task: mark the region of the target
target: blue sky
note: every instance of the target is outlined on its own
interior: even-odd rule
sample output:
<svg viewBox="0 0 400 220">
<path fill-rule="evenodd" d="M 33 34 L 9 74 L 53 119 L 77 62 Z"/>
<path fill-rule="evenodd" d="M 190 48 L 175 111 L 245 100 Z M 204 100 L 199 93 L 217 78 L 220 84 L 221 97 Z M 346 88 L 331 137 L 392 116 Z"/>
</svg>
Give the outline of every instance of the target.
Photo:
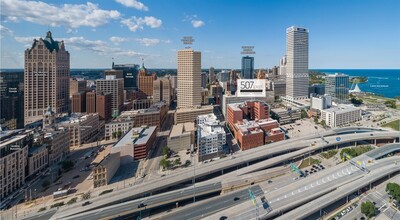
<svg viewBox="0 0 400 220">
<path fill-rule="evenodd" d="M 255 47 L 255 68 L 271 67 L 279 64 L 279 60 L 285 53 L 285 32 L 287 27 L 294 25 L 309 28 L 310 44 L 309 68 L 400 68 L 400 0 L 278 0 L 274 1 L 252 0 L 99 0 L 83 1 L 39 0 L 35 1 L 17 0 L 1 0 L 1 63 L 0 68 L 23 68 L 23 51 L 32 44 L 34 38 L 45 37 L 46 30 L 51 30 L 55 39 L 63 39 L 70 54 L 72 68 L 106 68 L 111 66 L 112 58 L 118 63 L 140 63 L 143 57 L 146 66 L 152 68 L 176 68 L 176 50 L 184 47 L 181 42 L 182 36 L 193 36 L 195 41 L 192 47 L 202 52 L 202 67 L 207 68 L 211 66 L 218 68 L 240 68 L 241 46 L 250 45 Z"/>
</svg>

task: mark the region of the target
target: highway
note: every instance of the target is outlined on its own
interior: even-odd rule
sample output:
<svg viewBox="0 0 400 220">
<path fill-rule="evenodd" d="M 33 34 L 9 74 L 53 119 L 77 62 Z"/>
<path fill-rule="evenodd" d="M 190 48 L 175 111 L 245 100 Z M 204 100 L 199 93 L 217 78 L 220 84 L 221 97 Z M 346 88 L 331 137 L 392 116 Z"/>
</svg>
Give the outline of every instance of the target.
<svg viewBox="0 0 400 220">
<path fill-rule="evenodd" d="M 115 202 L 127 200 L 133 197 L 139 197 L 147 193 L 166 188 L 192 179 L 192 170 L 190 166 L 189 168 L 179 173 L 172 174 L 161 178 L 155 178 L 144 183 L 108 194 L 106 199 L 99 197 L 92 199 L 92 204 L 83 209 L 79 204 L 61 208 L 57 213 L 57 217 L 67 216 L 87 210 L 86 208 L 93 209 L 109 205 Z M 318 135 L 309 135 L 311 136 L 287 140 L 283 142 L 278 142 L 252 149 L 237 154 L 234 159 L 224 158 L 207 164 L 203 164 L 200 166 L 196 166 L 196 178 L 201 177 L 216 171 L 222 170 L 242 164 L 251 161 L 276 154 L 298 149 L 305 148 L 316 141 L 322 142 Z M 363 131 L 364 128 L 340 128 L 342 129 L 332 130 L 320 134 L 327 135 L 331 135 L 342 132 L 351 133 L 346 135 L 341 135 L 341 141 L 334 143 L 336 144 L 366 139 L 392 138 L 400 136 L 400 132 L 374 132 L 373 137 L 370 132 L 355 134 L 353 132 L 361 131 L 362 132 L 370 131 L 369 127 Z M 291 153 L 287 156 L 283 155 L 269 159 L 269 164 L 275 164 L 286 161 L 294 156 L 297 156 L 309 151 L 307 148 L 304 152 L 300 152 L 295 154 Z M 253 171 L 261 169 L 259 167 L 252 167 Z M 305 139 L 318 137 L 314 140 L 303 140 Z M 335 137 L 326 137 L 325 139 L 331 138 L 333 143 Z M 262 165 L 262 169 L 272 165 Z M 245 173 L 249 173 L 248 169 Z M 161 180 L 163 184 L 159 184 Z M 323 143 L 320 143 L 322 148 Z M 262 163 L 262 162 L 255 164 L 256 165 Z"/>
<path fill-rule="evenodd" d="M 358 179 L 343 186 L 331 193 L 329 193 L 303 205 L 275 219 L 277 220 L 294 219 L 301 219 L 306 217 L 318 211 L 322 208 L 327 206 L 352 193 L 364 187 L 368 186 L 372 183 L 390 174 L 400 171 L 400 166 L 394 163 L 395 160 L 391 160 L 392 163 L 388 165 L 383 163 L 378 167 L 367 174 L 362 178 Z M 399 158 L 397 157 L 394 159 L 399 160 Z"/>
<path fill-rule="evenodd" d="M 164 204 L 174 203 L 174 202 L 192 198 L 195 192 L 197 196 L 204 195 L 211 193 L 218 192 L 221 190 L 221 185 L 218 183 L 201 186 L 196 186 L 195 191 L 193 187 L 188 188 L 181 190 L 177 190 L 165 193 L 159 195 L 151 196 L 127 202 L 121 203 L 82 213 L 74 215 L 68 217 L 64 216 L 62 218 L 58 218 L 53 216 L 51 219 L 83 219 L 88 220 L 107 219 L 114 218 L 120 216 L 125 215 L 147 209 L 157 207 Z M 139 204 L 144 204 L 146 207 L 139 208 Z"/>
<path fill-rule="evenodd" d="M 195 204 L 194 208 L 189 209 L 185 207 L 181 210 L 177 211 L 165 216 L 162 216 L 161 219 L 166 220 L 189 220 L 200 219 L 204 217 L 204 215 L 208 215 L 246 201 L 250 201 L 250 197 L 249 194 L 248 189 L 241 190 L 231 193 L 222 195 L 216 198 L 212 198 Z M 250 188 L 254 195 L 257 196 L 264 194 L 263 190 L 257 185 Z"/>
<path fill-rule="evenodd" d="M 265 196 L 273 210 L 266 216 L 272 216 L 291 209 L 324 195 L 325 194 L 333 191 L 340 186 L 347 184 L 362 178 L 366 174 L 348 162 L 346 162 L 335 167 L 321 171 L 308 177 L 289 185 L 267 193 Z M 220 215 L 233 217 L 233 219 L 239 219 L 248 218 L 254 215 L 255 209 L 251 204 L 243 204 L 243 205 L 235 207 L 212 216 L 209 219 L 216 218 Z M 396 157 L 392 157 L 390 158 L 382 159 L 378 162 L 368 165 L 367 164 L 368 169 L 377 169 L 390 166 L 396 161 L 400 159 Z M 359 158 L 355 158 L 354 160 L 359 160 Z"/>
</svg>

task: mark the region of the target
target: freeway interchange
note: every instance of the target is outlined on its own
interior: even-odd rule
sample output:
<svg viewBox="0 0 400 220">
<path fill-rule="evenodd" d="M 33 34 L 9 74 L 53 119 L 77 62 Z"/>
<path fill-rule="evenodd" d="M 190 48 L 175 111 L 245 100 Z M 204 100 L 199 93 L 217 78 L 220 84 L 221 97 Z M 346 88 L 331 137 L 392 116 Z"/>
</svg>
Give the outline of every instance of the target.
<svg viewBox="0 0 400 220">
<path fill-rule="evenodd" d="M 198 196 L 221 192 L 225 189 L 233 186 L 250 184 L 246 179 L 241 177 L 250 176 L 254 173 L 261 172 L 266 169 L 271 169 L 275 166 L 310 153 L 326 148 L 338 146 L 342 144 L 363 141 L 389 140 L 398 139 L 400 133 L 368 128 L 343 128 L 320 133 L 324 138 L 314 135 L 284 141 L 263 146 L 243 152 L 232 158 L 225 158 L 206 164 L 196 165 L 196 178 L 200 178 L 220 171 L 222 175 L 196 184 L 196 188 L 192 186 L 163 193 L 156 193 L 157 191 L 193 180 L 193 172 L 191 167 L 179 173 L 153 179 L 137 185 L 111 193 L 105 198 L 100 197 L 91 199 L 91 204 L 84 207 L 79 203 L 58 210 L 50 219 L 108 219 L 131 213 L 138 212 L 144 209 L 149 209 L 184 200 L 194 195 Z M 262 207 L 258 207 L 258 216 L 266 218 L 289 211 L 298 209 L 296 204 L 290 204 L 296 201 L 309 201 L 321 196 L 330 194 L 344 185 L 358 181 L 369 175 L 347 162 L 302 179 L 277 190 L 266 193 L 256 189 L 258 199 L 264 195 L 272 209 L 267 213 Z M 218 207 L 202 214 L 201 218 L 226 216 L 230 219 L 246 215 L 246 211 L 250 213 L 247 217 L 254 218 L 250 215 L 256 213 L 251 203 L 245 203 L 245 194 L 242 189 L 239 194 L 243 197 L 239 201 L 232 202 L 230 194 L 219 196 L 215 198 L 217 204 L 225 204 L 225 208 L 221 213 Z M 382 174 L 388 169 L 383 167 L 391 167 L 396 159 L 389 158 L 378 160 L 372 164 L 366 164 L 373 174 L 377 169 Z M 376 149 L 376 155 L 369 154 L 354 159 L 360 159 L 365 161 L 372 160 L 374 156 L 381 157 L 390 152 L 390 147 Z M 193 207 L 192 212 L 186 212 L 186 216 L 192 214 L 193 219 L 200 217 L 193 212 L 198 206 L 207 207 L 207 200 L 196 203 L 182 209 Z M 227 170 L 244 164 L 249 166 L 222 174 Z M 160 218 L 167 219 L 174 215 L 174 211 Z M 155 194 L 142 199 L 143 194 Z M 146 207 L 139 207 L 141 203 L 146 203 Z M 340 134 L 340 141 L 336 138 Z M 28 219 L 36 219 L 32 216 Z M 232 213 L 231 209 L 237 211 Z"/>
</svg>

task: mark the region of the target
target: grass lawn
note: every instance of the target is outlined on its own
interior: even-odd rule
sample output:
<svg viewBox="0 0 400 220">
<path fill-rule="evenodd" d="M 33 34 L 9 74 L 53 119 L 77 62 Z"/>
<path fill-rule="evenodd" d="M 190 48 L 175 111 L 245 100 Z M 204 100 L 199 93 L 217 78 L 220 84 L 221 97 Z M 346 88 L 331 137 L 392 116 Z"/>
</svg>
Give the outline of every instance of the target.
<svg viewBox="0 0 400 220">
<path fill-rule="evenodd" d="M 325 158 L 328 159 L 336 155 L 338 151 L 339 150 L 331 150 L 327 151 L 320 154 Z"/>
<path fill-rule="evenodd" d="M 393 121 L 389 123 L 382 125 L 382 127 L 386 127 L 391 128 L 397 131 L 400 131 L 400 119 Z"/>
<path fill-rule="evenodd" d="M 305 159 L 304 159 L 300 166 L 297 168 L 302 169 L 306 167 L 310 166 L 314 164 L 318 164 L 322 162 L 317 159 L 312 158 L 314 157 L 309 157 Z"/>
</svg>

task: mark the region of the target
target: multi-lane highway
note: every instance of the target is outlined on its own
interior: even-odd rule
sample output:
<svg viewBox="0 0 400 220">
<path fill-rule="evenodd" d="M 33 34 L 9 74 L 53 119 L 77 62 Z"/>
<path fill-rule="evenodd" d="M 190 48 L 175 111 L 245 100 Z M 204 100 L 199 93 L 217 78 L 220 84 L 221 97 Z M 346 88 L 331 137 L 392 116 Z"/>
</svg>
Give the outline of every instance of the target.
<svg viewBox="0 0 400 220">
<path fill-rule="evenodd" d="M 196 178 L 218 171 L 219 171 L 255 160 L 291 151 L 295 151 L 294 152 L 269 159 L 269 164 L 257 167 L 247 168 L 245 172 L 240 172 L 237 174 L 243 174 L 262 169 L 287 160 L 296 156 L 298 156 L 310 151 L 308 148 L 309 144 L 315 143 L 314 150 L 327 146 L 327 144 L 322 142 L 318 135 L 311 135 L 309 136 L 266 145 L 237 154 L 234 159 L 226 158 L 196 167 Z M 78 204 L 65 208 L 61 208 L 55 217 L 61 218 L 64 216 L 69 216 L 73 214 L 82 212 L 88 209 L 94 209 L 102 207 L 121 201 L 125 201 L 135 197 L 139 197 L 144 194 L 169 187 L 192 179 L 193 174 L 190 168 L 179 173 L 173 174 L 161 178 L 156 178 L 145 183 L 111 193 L 105 198 L 94 198 L 91 204 L 84 209 Z M 371 133 L 369 128 L 343 128 L 322 133 L 330 143 L 337 144 L 372 139 L 385 139 L 400 137 L 400 132 L 376 132 Z M 340 133 L 341 140 L 335 142 L 335 137 L 328 135 L 334 135 Z M 300 151 L 302 148 L 306 148 L 304 152 Z M 358 134 L 353 134 L 356 132 L 362 132 Z"/>
</svg>

